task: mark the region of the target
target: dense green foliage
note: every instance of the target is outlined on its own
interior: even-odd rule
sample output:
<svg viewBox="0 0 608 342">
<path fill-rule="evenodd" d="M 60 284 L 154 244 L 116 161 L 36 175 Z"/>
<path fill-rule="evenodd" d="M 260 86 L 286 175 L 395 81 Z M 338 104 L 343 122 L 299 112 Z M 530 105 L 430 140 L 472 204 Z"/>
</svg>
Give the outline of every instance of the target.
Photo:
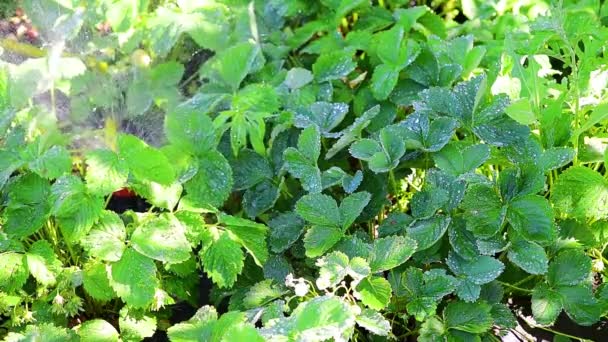
<svg viewBox="0 0 608 342">
<path fill-rule="evenodd" d="M 562 311 L 578 325 L 591 326 L 608 314 L 607 258 L 608 234 L 608 99 L 608 57 L 606 53 L 608 6 L 592 0 L 547 4 L 535 1 L 431 1 L 428 6 L 400 0 L 272 0 L 268 1 L 22 0 L 23 7 L 40 32 L 45 46 L 17 50 L 35 52 L 21 63 L 2 63 L 0 86 L 0 290 L 1 337 L 9 341 L 68 341 L 138 341 L 164 330 L 171 341 L 375 341 L 412 336 L 421 341 L 495 341 L 518 323 L 506 300 L 520 297 L 530 302 L 533 315 L 528 324 L 549 329 Z M 109 205 L 126 188 L 147 201 L 145 210 L 112 211 Z M 172 304 L 186 302 L 199 310 L 189 320 L 171 325 Z M 213 283 L 209 305 L 200 306 L 200 278 L 205 273 Z"/>
</svg>

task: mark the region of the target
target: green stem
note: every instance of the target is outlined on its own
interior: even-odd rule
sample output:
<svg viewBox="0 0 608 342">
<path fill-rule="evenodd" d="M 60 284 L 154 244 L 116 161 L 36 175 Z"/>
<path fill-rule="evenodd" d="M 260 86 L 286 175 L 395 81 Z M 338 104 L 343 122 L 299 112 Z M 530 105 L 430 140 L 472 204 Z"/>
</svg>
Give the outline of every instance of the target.
<svg viewBox="0 0 608 342">
<path fill-rule="evenodd" d="M 504 286 L 520 292 L 527 293 L 531 293 L 532 291 L 533 290 L 527 289 L 526 289 L 519 287 L 516 286 L 508 283 L 498 281 L 498 283 L 499 283 Z"/>
<path fill-rule="evenodd" d="M 389 172 L 389 183 L 392 191 L 390 192 L 393 193 L 395 196 L 397 192 L 397 186 L 393 170 L 392 170 L 390 171 Z"/>
</svg>

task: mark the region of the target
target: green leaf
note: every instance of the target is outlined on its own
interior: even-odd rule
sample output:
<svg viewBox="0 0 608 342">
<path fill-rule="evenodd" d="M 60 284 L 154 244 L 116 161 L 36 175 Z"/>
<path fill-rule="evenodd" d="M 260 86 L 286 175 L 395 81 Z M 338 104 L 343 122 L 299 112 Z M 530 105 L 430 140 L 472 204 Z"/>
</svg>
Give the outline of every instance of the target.
<svg viewBox="0 0 608 342">
<path fill-rule="evenodd" d="M 175 179 L 175 172 L 165 155 L 158 150 L 148 146 L 147 144 L 133 135 L 121 134 L 118 138 L 119 157 L 126 161 L 130 171 L 136 179 L 155 182 L 165 185 L 171 184 Z"/>
<path fill-rule="evenodd" d="M 250 218 L 254 218 L 272 208 L 280 195 L 280 187 L 270 180 L 264 180 L 246 191 L 243 197 L 243 202 L 242 202 L 245 212 Z"/>
<path fill-rule="evenodd" d="M 598 173 L 586 167 L 577 166 L 569 168 L 558 177 L 557 182 L 553 185 L 551 193 L 551 201 L 557 211 L 577 219 L 586 220 L 586 219 L 597 220 L 608 218 L 608 208 L 605 204 L 608 200 L 608 182 Z"/>
<path fill-rule="evenodd" d="M 310 258 L 321 256 L 338 242 L 343 236 L 343 232 L 339 228 L 330 226 L 321 226 L 315 225 L 308 229 L 303 240 L 306 251 L 306 256 Z"/>
<path fill-rule="evenodd" d="M 340 299 L 334 296 L 321 296 L 300 304 L 293 312 L 290 321 L 288 325 L 283 325 L 281 321 L 276 322 L 281 328 L 285 327 L 291 327 L 289 334 L 293 340 L 298 340 L 308 338 L 317 341 L 321 341 L 329 339 L 335 336 L 339 336 L 349 329 L 353 328 L 355 324 L 355 317 L 348 305 Z"/>
<path fill-rule="evenodd" d="M 247 309 L 251 309 L 255 308 L 262 307 L 285 294 L 286 292 L 284 288 L 276 284 L 270 279 L 266 279 L 250 287 L 245 296 L 243 300 L 243 304 Z"/>
<path fill-rule="evenodd" d="M 376 311 L 367 308 L 362 310 L 361 314 L 356 317 L 356 324 L 364 328 L 375 335 L 382 336 L 387 336 L 391 332 L 391 328 L 390 324 L 381 314 Z"/>
<path fill-rule="evenodd" d="M 40 229 L 47 219 L 50 213 L 50 209 L 47 200 L 51 192 L 51 187 L 48 181 L 35 174 L 26 174 L 16 179 L 14 183 L 10 184 L 8 188 L 8 204 L 4 212 L 5 223 L 3 229 L 9 236 L 14 236 L 18 238 L 22 238 L 31 235 Z"/>
<path fill-rule="evenodd" d="M 541 196 L 535 195 L 528 195 L 517 198 L 510 203 L 507 213 L 507 219 L 513 228 L 528 239 L 543 244 L 550 243 L 556 238 L 556 232 L 553 220 L 553 211 L 548 201 Z"/>
<path fill-rule="evenodd" d="M 467 224 L 469 230 L 473 232 L 476 236 L 483 237 L 490 237 L 495 235 L 501 228 L 506 215 L 506 207 L 504 207 L 498 194 L 494 188 L 490 186 L 481 184 L 475 184 L 468 187 L 461 207 L 465 210 L 465 217 Z"/>
<path fill-rule="evenodd" d="M 295 119 L 295 125 L 298 127 L 305 128 L 311 125 L 317 126 L 323 137 L 333 137 L 337 134 L 330 132 L 341 123 L 347 114 L 349 109 L 348 105 L 345 103 L 333 103 L 320 101 L 311 104 L 309 109 L 304 109 L 298 110 Z M 319 157 L 314 158 L 310 156 L 311 159 L 316 159 Z"/>
<path fill-rule="evenodd" d="M 304 228 L 304 222 L 296 213 L 290 212 L 282 213 L 270 220 L 268 223 L 270 230 L 269 242 L 270 248 L 274 253 L 281 253 L 289 248 L 298 240 L 302 233 Z"/>
<path fill-rule="evenodd" d="M 346 254 L 338 251 L 335 251 L 326 255 L 317 261 L 316 265 L 320 267 L 319 272 L 319 276 L 316 281 L 317 287 L 322 290 L 332 287 L 336 287 L 346 276 L 350 276 L 353 282 L 358 282 L 371 273 L 369 266 L 365 260 L 359 257 L 354 257 L 351 261 Z"/>
<path fill-rule="evenodd" d="M 394 268 L 406 262 L 413 254 L 416 250 L 417 244 L 414 240 L 408 237 L 398 236 L 390 236 L 388 237 L 374 240 L 372 251 L 370 255 L 369 261 L 372 272 L 386 271 Z"/>
<path fill-rule="evenodd" d="M 213 80 L 224 84 L 229 87 L 233 92 L 237 90 L 245 77 L 256 68 L 257 63 L 259 63 L 259 59 L 262 58 L 260 46 L 252 42 L 242 42 L 233 45 L 215 55 L 213 59 L 204 64 L 200 71 L 203 76 L 207 76 Z"/>
<path fill-rule="evenodd" d="M 448 329 L 453 329 L 478 334 L 488 331 L 493 326 L 493 319 L 491 315 L 491 306 L 482 302 L 474 303 L 470 303 L 459 301 L 448 303 L 443 313 L 445 324 Z"/>
<path fill-rule="evenodd" d="M 177 220 L 170 217 L 164 217 L 160 216 L 147 220 L 141 225 L 134 230 L 131 236 L 131 246 L 138 252 L 150 258 L 163 262 L 175 264 L 183 262 L 190 258 L 190 244 L 186 237 L 182 226 Z"/>
<path fill-rule="evenodd" d="M 0 289 L 5 292 L 11 293 L 20 289 L 26 282 L 29 276 L 29 274 L 25 259 L 23 254 L 11 252 L 0 253 Z"/>
<path fill-rule="evenodd" d="M 370 276 L 365 278 L 357 284 L 356 291 L 359 292 L 360 297 L 363 304 L 375 310 L 381 310 L 387 306 L 391 298 L 392 292 L 390 284 L 385 278 L 374 276 Z"/>
<path fill-rule="evenodd" d="M 331 197 L 327 195 L 314 193 L 302 196 L 295 205 L 295 210 L 298 215 L 311 224 L 322 226 L 326 226 L 341 227 L 342 225 L 341 213 L 335 200 Z"/>
<path fill-rule="evenodd" d="M 340 134 L 338 141 L 326 152 L 325 159 L 327 160 L 331 158 L 347 146 L 360 138 L 362 132 L 380 112 L 380 107 L 381 106 L 377 105 L 372 107 L 366 111 L 360 116 L 349 126 L 338 134 Z"/>
<path fill-rule="evenodd" d="M 237 277 L 243 269 L 244 263 L 244 256 L 240 245 L 229 237 L 227 233 L 217 233 L 211 240 L 204 244 L 199 254 L 205 271 L 217 286 L 221 288 L 231 287 L 235 282 Z"/>
<path fill-rule="evenodd" d="M 23 163 L 17 155 L 11 151 L 4 150 L 0 149 L 0 191 L 4 187 L 6 183 L 15 170 L 17 170 L 21 165 Z"/>
<path fill-rule="evenodd" d="M 169 337 L 171 342 L 187 342 L 199 339 L 206 340 L 211 340 L 211 336 L 217 320 L 217 311 L 213 306 L 205 305 L 198 309 L 194 316 L 187 321 L 173 325 L 166 331 Z"/>
<path fill-rule="evenodd" d="M 540 163 L 544 170 L 552 170 L 557 169 L 566 165 L 572 161 L 574 157 L 575 153 L 574 149 L 567 147 L 554 147 L 549 149 L 545 150 L 541 157 Z"/>
<path fill-rule="evenodd" d="M 463 148 L 461 146 L 454 144 L 450 144 L 433 155 L 433 158 L 438 168 L 451 174 L 456 176 L 471 172 L 484 163 L 490 157 L 490 150 L 488 145 L 482 144 L 471 145 Z"/>
<path fill-rule="evenodd" d="M 423 322 L 420 329 L 419 334 L 419 342 L 434 342 L 443 341 L 443 338 L 446 332 L 446 329 L 443 324 L 438 318 L 434 317 L 430 317 L 430 318 Z"/>
<path fill-rule="evenodd" d="M 145 338 L 154 336 L 157 326 L 157 320 L 155 316 L 147 315 L 141 312 L 134 310 L 130 310 L 126 307 L 124 307 L 120 310 L 119 321 L 119 325 L 122 339 L 126 341 L 140 341 Z"/>
<path fill-rule="evenodd" d="M 152 303 L 158 283 L 156 276 L 156 267 L 153 260 L 142 255 L 133 249 L 129 248 L 123 254 L 121 258 L 118 262 L 112 264 L 111 273 L 111 286 L 117 294 L 126 304 L 135 308 L 143 308 Z"/>
<path fill-rule="evenodd" d="M 48 200 L 54 204 L 52 212 L 55 216 L 64 238 L 70 242 L 74 242 L 84 237 L 103 212 L 104 202 L 102 197 L 92 195 L 88 193 L 84 184 L 81 179 L 73 175 L 65 175 L 54 182 L 51 190 L 52 194 Z"/>
<path fill-rule="evenodd" d="M 546 274 L 548 267 L 548 259 L 544 249 L 536 243 L 523 240 L 512 241 L 512 244 L 507 255 L 508 259 L 525 271 L 531 274 Z"/>
<path fill-rule="evenodd" d="M 543 325 L 552 325 L 562 310 L 562 298 L 560 294 L 547 286 L 545 283 L 539 283 L 534 289 L 532 293 L 532 302 L 531 306 L 534 319 L 539 323 Z"/>
<path fill-rule="evenodd" d="M 415 218 L 428 218 L 432 216 L 449 201 L 450 195 L 446 189 L 433 187 L 429 186 L 425 186 L 425 188 L 415 193 L 412 197 L 410 206 L 412 214 Z"/>
<path fill-rule="evenodd" d="M 241 244 L 251 255 L 258 266 L 262 267 L 268 258 L 268 249 L 266 243 L 266 238 L 269 229 L 266 225 L 245 219 L 223 214 L 218 215 L 218 223 L 223 224 L 227 232 L 229 232 L 231 238 Z"/>
<path fill-rule="evenodd" d="M 356 64 L 352 59 L 352 52 L 348 51 L 335 51 L 319 56 L 313 65 L 312 69 L 315 79 L 318 83 L 339 79 L 346 76 L 356 68 Z"/>
<path fill-rule="evenodd" d="M 78 332 L 82 340 L 94 342 L 119 342 L 119 335 L 115 328 L 111 324 L 106 321 L 102 319 L 93 319 L 85 322 L 79 327 Z"/>
<path fill-rule="evenodd" d="M 367 192 L 363 191 L 356 193 L 352 194 L 343 199 L 339 207 L 339 209 L 341 220 L 341 224 L 342 230 L 345 230 L 353 224 L 370 201 L 371 195 Z"/>
<path fill-rule="evenodd" d="M 87 166 L 85 178 L 88 191 L 93 194 L 98 195 L 106 195 L 123 187 L 127 181 L 129 171 L 125 159 L 120 159 L 112 150 L 97 149 L 86 154 L 86 164 Z"/>
<path fill-rule="evenodd" d="M 579 325 L 590 326 L 599 321 L 602 314 L 605 310 L 603 305 L 594 297 L 590 287 L 586 285 L 578 285 L 576 286 L 564 286 L 557 289 L 558 293 L 562 296 L 562 301 L 564 309 L 570 318 Z"/>
<path fill-rule="evenodd" d="M 505 267 L 499 260 L 489 256 L 479 256 L 475 259 L 465 260 L 454 253 L 450 252 L 446 262 L 449 268 L 458 276 L 463 276 L 475 284 L 482 285 L 490 282 L 497 278 L 503 271 Z"/>
<path fill-rule="evenodd" d="M 370 88 L 374 97 L 378 100 L 386 100 L 389 96 L 397 84 L 399 77 L 399 71 L 393 67 L 386 64 L 380 64 L 375 67 L 372 77 L 371 82 Z"/>
<path fill-rule="evenodd" d="M 250 188 L 259 183 L 267 179 L 273 179 L 273 171 L 267 159 L 257 153 L 248 149 L 242 149 L 237 156 L 231 163 L 234 179 L 234 190 L 242 190 Z"/>
<path fill-rule="evenodd" d="M 555 287 L 557 286 L 576 285 L 588 278 L 591 271 L 591 260 L 582 250 L 576 249 L 569 249 L 561 252 L 550 262 L 548 270 L 547 279 L 550 285 Z"/>
<path fill-rule="evenodd" d="M 207 114 L 186 106 L 181 106 L 174 109 L 167 114 L 165 118 L 165 130 L 168 141 L 183 150 L 195 155 L 199 155 L 213 149 L 217 144 L 216 139 L 216 135 L 211 118 Z"/>
<path fill-rule="evenodd" d="M 29 168 L 34 172 L 47 179 L 55 179 L 70 171 L 72 167 L 72 160 L 69 152 L 65 147 L 55 145 L 40 155 L 33 160 L 29 162 Z"/>
<path fill-rule="evenodd" d="M 367 160 L 371 159 L 376 153 L 380 153 L 381 147 L 379 143 L 371 139 L 362 139 L 352 144 L 349 150 L 350 154 L 354 157 L 358 159 Z"/>
<path fill-rule="evenodd" d="M 321 173 L 317 165 L 317 160 L 320 154 L 320 134 L 318 128 L 312 125 L 302 131 L 298 139 L 298 150 L 292 147 L 288 148 L 284 151 L 285 168 L 296 178 L 300 180 L 304 189 L 314 193 L 322 191 L 322 184 Z"/>
<path fill-rule="evenodd" d="M 403 133 L 406 143 L 407 149 L 420 149 L 426 152 L 436 152 L 443 148 L 449 141 L 453 135 L 457 127 L 459 126 L 458 121 L 451 118 L 438 118 L 431 121 L 429 114 L 422 112 L 415 112 L 407 117 L 401 124 L 404 129 Z"/>
<path fill-rule="evenodd" d="M 417 250 L 420 251 L 424 250 L 432 246 L 443 237 L 451 221 L 449 216 L 438 215 L 425 219 L 415 220 L 411 225 L 406 228 L 407 235 L 417 242 Z"/>
<path fill-rule="evenodd" d="M 313 75 L 309 70 L 302 68 L 297 67 L 290 69 L 287 73 L 284 83 L 288 87 L 292 90 L 301 88 L 309 83 L 313 80 Z"/>
<path fill-rule="evenodd" d="M 184 184 L 184 188 L 187 194 L 184 199 L 191 202 L 196 206 L 206 207 L 210 206 L 215 207 L 220 207 L 228 197 L 232 191 L 233 183 L 232 170 L 226 158 L 219 152 L 212 150 L 200 156 L 198 171 L 194 177 Z"/>
<path fill-rule="evenodd" d="M 33 277 L 41 284 L 46 286 L 49 285 L 54 285 L 56 282 L 56 276 L 59 272 L 61 267 L 61 263 L 57 257 L 50 243 L 45 240 L 39 240 L 32 244 L 32 245 L 25 255 L 25 260 L 28 268 Z"/>
<path fill-rule="evenodd" d="M 109 268 L 106 264 L 94 261 L 90 261 L 84 265 L 83 272 L 83 276 L 82 280 L 84 289 L 88 295 L 97 300 L 105 302 L 111 300 L 117 296 L 110 283 L 110 280 L 108 276 Z"/>
<path fill-rule="evenodd" d="M 126 237 L 126 231 L 123 222 L 116 213 L 109 211 L 103 211 L 98 221 L 89 232 L 81 241 L 82 246 L 90 255 L 102 260 L 111 261 L 119 261 L 126 247 L 125 243 Z"/>
</svg>

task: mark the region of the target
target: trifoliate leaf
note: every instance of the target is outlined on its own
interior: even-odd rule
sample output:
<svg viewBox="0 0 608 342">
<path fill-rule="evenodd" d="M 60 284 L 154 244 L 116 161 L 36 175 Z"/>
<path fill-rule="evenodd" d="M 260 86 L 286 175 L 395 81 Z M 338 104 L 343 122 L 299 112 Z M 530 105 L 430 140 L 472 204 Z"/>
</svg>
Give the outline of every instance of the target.
<svg viewBox="0 0 608 342">
<path fill-rule="evenodd" d="M 449 201 L 449 194 L 446 189 L 431 187 L 425 187 L 425 188 L 417 192 L 412 196 L 411 207 L 412 215 L 416 218 L 428 218 L 432 216 Z"/>
<path fill-rule="evenodd" d="M 449 141 L 453 135 L 455 130 L 458 126 L 458 122 L 451 118 L 438 118 L 431 121 L 428 114 L 416 112 L 407 117 L 400 125 L 404 128 L 403 134 L 406 142 L 407 149 L 420 149 L 426 152 L 436 152 L 443 148 Z"/>
<path fill-rule="evenodd" d="M 481 285 L 488 283 L 497 278 L 503 271 L 505 267 L 500 261 L 489 256 L 478 256 L 477 258 L 470 260 L 466 260 L 451 251 L 446 261 L 449 268 L 458 276 L 463 276 L 474 283 L 474 284 Z"/>
<path fill-rule="evenodd" d="M 481 184 L 475 184 L 470 186 L 467 190 L 461 207 L 465 210 L 465 217 L 468 229 L 479 237 L 490 237 L 496 234 L 502 226 L 506 215 L 506 207 L 504 207 L 498 194 L 493 187 Z"/>
<path fill-rule="evenodd" d="M 550 261 L 549 265 L 547 277 L 549 284 L 555 287 L 557 286 L 576 285 L 580 283 L 586 279 L 591 271 L 591 260 L 582 250 L 576 249 L 568 249 L 561 252 Z"/>
<path fill-rule="evenodd" d="M 306 256 L 310 258 L 321 256 L 338 242 L 343 236 L 343 232 L 339 228 L 331 226 L 322 226 L 316 225 L 308 229 L 303 240 L 304 240 L 304 246 L 306 250 Z"/>
<path fill-rule="evenodd" d="M 109 301 L 117 296 L 110 283 L 108 275 L 108 268 L 105 263 L 91 261 L 85 264 L 83 270 L 83 287 L 87 294 L 93 298 L 100 301 Z"/>
<path fill-rule="evenodd" d="M 532 274 L 546 274 L 548 267 L 548 258 L 543 248 L 536 243 L 523 240 L 512 241 L 512 244 L 507 255 L 508 259 L 525 271 Z"/>
<path fill-rule="evenodd" d="M 494 322 L 491 313 L 492 306 L 482 302 L 472 303 L 458 301 L 456 302 L 452 302 L 447 305 L 443 313 L 445 323 L 447 328 L 478 334 L 483 333 L 490 329 Z"/>
<path fill-rule="evenodd" d="M 387 306 L 390 300 L 392 294 L 391 285 L 385 278 L 374 276 L 366 277 L 358 283 L 356 290 L 360 295 L 362 303 L 374 310 L 381 310 Z"/>
<path fill-rule="evenodd" d="M 161 216 L 146 221 L 135 229 L 131 236 L 131 244 L 134 249 L 140 253 L 150 258 L 163 262 L 177 264 L 185 261 L 190 258 L 190 244 L 186 237 L 182 226 L 177 220 Z"/>
<path fill-rule="evenodd" d="M 280 253 L 291 247 L 299 238 L 303 232 L 304 222 L 296 213 L 290 212 L 282 213 L 272 219 L 268 223 L 270 230 L 269 243 L 271 250 L 275 253 Z"/>
<path fill-rule="evenodd" d="M 457 254 L 463 258 L 468 260 L 476 258 L 480 254 L 479 251 L 476 240 L 472 233 L 466 229 L 466 225 L 464 219 L 460 218 L 455 218 L 452 224 L 448 230 L 449 242 L 453 249 Z"/>
<path fill-rule="evenodd" d="M 147 306 L 152 303 L 158 282 L 156 275 L 156 267 L 153 260 L 139 253 L 133 249 L 128 248 L 123 254 L 120 260 L 112 265 L 110 282 L 111 286 L 117 294 L 126 304 L 136 308 L 142 308 Z"/>
<path fill-rule="evenodd" d="M 86 162 L 87 166 L 85 178 L 87 188 L 90 193 L 98 195 L 106 195 L 121 188 L 126 184 L 129 172 L 125 159 L 120 159 L 112 150 L 97 149 L 86 154 Z"/>
<path fill-rule="evenodd" d="M 103 211 L 98 221 L 89 232 L 81 241 L 82 247 L 91 255 L 102 260 L 111 261 L 119 261 L 125 248 L 126 232 L 123 222 L 118 215 L 110 211 Z"/>
<path fill-rule="evenodd" d="M 482 144 L 472 145 L 462 148 L 455 144 L 450 144 L 445 147 L 433 155 L 433 158 L 438 168 L 448 173 L 456 176 L 471 172 L 472 172 L 489 158 L 490 152 L 490 148 L 486 145 Z"/>
<path fill-rule="evenodd" d="M 352 52 L 348 51 L 336 51 L 321 55 L 312 66 L 312 70 L 316 80 L 318 83 L 339 79 L 346 76 L 356 68 L 356 64 L 352 59 Z"/>
<path fill-rule="evenodd" d="M 213 237 L 214 240 L 204 243 L 203 249 L 199 253 L 205 271 L 217 286 L 221 288 L 231 287 L 235 282 L 237 277 L 242 271 L 244 264 L 244 256 L 240 245 L 229 237 L 227 233 L 220 233 L 219 236 Z"/>
<path fill-rule="evenodd" d="M 589 219 L 596 220 L 604 219 L 608 217 L 608 208 L 605 204 L 608 200 L 608 182 L 597 172 L 585 167 L 578 166 L 569 168 L 558 177 L 557 182 L 553 185 L 551 193 L 551 201 L 557 211 L 575 218 L 583 220 Z"/>
<path fill-rule="evenodd" d="M 411 225 L 406 228 L 407 236 L 416 241 L 417 245 L 417 250 L 420 251 L 427 249 L 437 242 L 445 233 L 451 221 L 449 216 L 438 215 L 425 219 L 415 220 Z"/>
<path fill-rule="evenodd" d="M 568 147 L 554 147 L 549 149 L 545 150 L 540 160 L 540 164 L 544 170 L 552 170 L 557 169 L 566 165 L 572 161 L 576 152 L 572 148 Z"/>
<path fill-rule="evenodd" d="M 121 134 L 118 138 L 119 157 L 126 162 L 130 171 L 135 178 L 141 180 L 154 182 L 166 185 L 172 184 L 176 177 L 175 172 L 165 155 L 160 151 L 149 146 L 144 142 L 133 135 Z"/>
<path fill-rule="evenodd" d="M 356 317 L 356 321 L 357 325 L 361 326 L 375 335 L 382 336 L 386 336 L 390 333 L 391 329 L 390 323 L 379 313 L 376 311 L 367 308 L 362 310 L 361 314 Z"/>
<path fill-rule="evenodd" d="M 481 290 L 481 286 L 476 284 L 472 281 L 467 278 L 458 279 L 455 291 L 458 297 L 463 300 L 467 302 L 475 302 L 480 296 Z"/>
<path fill-rule="evenodd" d="M 370 139 L 361 139 L 351 145 L 350 149 L 350 153 L 353 157 L 364 160 L 368 160 L 372 158 L 374 154 L 381 152 L 381 147 L 379 143 L 374 140 Z"/>
<path fill-rule="evenodd" d="M 519 197 L 512 201 L 509 205 L 507 213 L 507 219 L 513 228 L 521 234 L 527 239 L 543 244 L 551 243 L 556 237 L 555 226 L 553 220 L 553 211 L 548 201 L 541 196 L 535 195 L 526 195 L 528 196 Z"/>
<path fill-rule="evenodd" d="M 350 109 L 346 103 L 333 103 L 320 101 L 311 104 L 309 109 L 303 109 L 299 110 L 295 118 L 295 123 L 296 127 L 305 128 L 312 125 L 316 126 L 323 137 L 332 137 L 336 134 L 330 132 L 341 123 Z"/>
<path fill-rule="evenodd" d="M 119 342 L 119 334 L 116 330 L 111 324 L 106 321 L 102 319 L 95 319 L 84 322 L 78 329 L 78 333 L 82 340 L 94 342 Z"/>
<path fill-rule="evenodd" d="M 372 272 L 386 271 L 394 268 L 406 262 L 413 254 L 416 250 L 417 245 L 416 241 L 408 237 L 398 236 L 390 236 L 388 237 L 374 240 L 373 246 L 370 255 L 370 265 Z"/>
<path fill-rule="evenodd" d="M 157 327 L 157 320 L 155 316 L 147 315 L 142 312 L 138 312 L 137 310 L 131 310 L 127 307 L 123 307 L 120 311 L 119 324 L 121 334 L 121 338 L 126 341 L 139 341 L 145 338 L 153 336 L 154 333 Z"/>
<path fill-rule="evenodd" d="M 187 194 L 186 198 L 195 205 L 205 207 L 209 206 L 220 207 L 231 193 L 233 185 L 233 179 L 231 167 L 228 162 L 222 154 L 214 150 L 212 150 L 199 157 L 199 164 L 198 171 L 194 177 L 184 184 L 184 188 Z"/>
<path fill-rule="evenodd" d="M 531 306 L 534 319 L 539 323 L 543 325 L 552 325 L 562 310 L 562 298 L 560 294 L 547 286 L 545 283 L 539 283 L 534 289 L 532 293 L 532 299 Z"/>
<path fill-rule="evenodd" d="M 245 219 L 223 214 L 218 215 L 218 223 L 222 224 L 229 233 L 231 238 L 241 244 L 251 255 L 258 266 L 262 267 L 268 258 L 268 249 L 266 243 L 266 238 L 269 229 L 266 225 Z"/>
<path fill-rule="evenodd" d="M 348 256 L 341 252 L 336 251 L 326 255 L 317 261 L 317 265 L 320 267 L 319 272 L 319 276 L 316 282 L 318 288 L 323 290 L 338 285 L 346 276 L 350 276 L 355 282 L 359 282 L 362 279 L 370 274 L 370 267 L 364 259 L 356 257 L 351 260 L 349 260 Z"/>
</svg>

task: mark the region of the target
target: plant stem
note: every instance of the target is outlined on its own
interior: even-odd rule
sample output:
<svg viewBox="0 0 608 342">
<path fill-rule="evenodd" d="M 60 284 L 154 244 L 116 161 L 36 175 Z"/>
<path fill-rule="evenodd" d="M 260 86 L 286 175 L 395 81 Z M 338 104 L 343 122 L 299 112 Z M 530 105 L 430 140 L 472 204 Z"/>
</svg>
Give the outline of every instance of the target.
<svg viewBox="0 0 608 342">
<path fill-rule="evenodd" d="M 527 289 L 526 289 L 504 282 L 499 281 L 497 282 L 504 286 L 520 292 L 527 293 L 531 293 L 532 291 L 533 290 Z"/>
</svg>

